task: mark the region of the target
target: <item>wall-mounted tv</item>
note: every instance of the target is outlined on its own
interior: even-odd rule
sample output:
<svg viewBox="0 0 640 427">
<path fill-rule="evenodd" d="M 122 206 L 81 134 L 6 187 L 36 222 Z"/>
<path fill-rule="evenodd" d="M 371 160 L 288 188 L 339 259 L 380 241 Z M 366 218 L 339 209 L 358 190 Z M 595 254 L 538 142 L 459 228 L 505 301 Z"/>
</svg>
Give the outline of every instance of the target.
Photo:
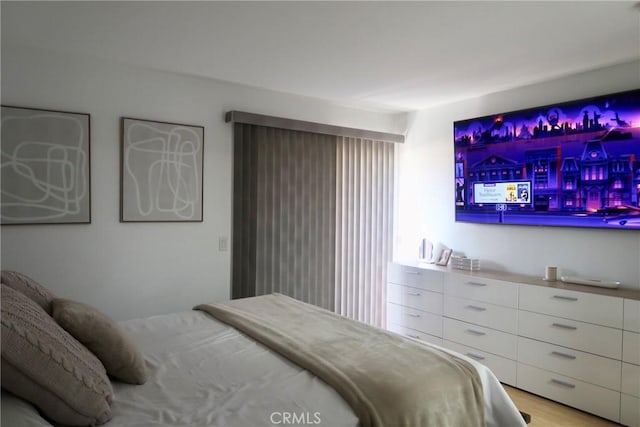
<svg viewBox="0 0 640 427">
<path fill-rule="evenodd" d="M 454 121 L 455 173 L 455 221 L 464 222 L 626 229 L 640 230 L 640 89 L 464 120 Z"/>
</svg>

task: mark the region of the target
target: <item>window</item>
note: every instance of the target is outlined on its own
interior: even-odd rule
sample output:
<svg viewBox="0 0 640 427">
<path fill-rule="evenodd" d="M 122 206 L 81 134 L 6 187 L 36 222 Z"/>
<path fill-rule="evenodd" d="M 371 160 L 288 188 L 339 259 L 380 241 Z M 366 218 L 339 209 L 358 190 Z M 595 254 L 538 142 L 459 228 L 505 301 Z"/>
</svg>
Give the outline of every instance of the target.
<svg viewBox="0 0 640 427">
<path fill-rule="evenodd" d="M 392 256 L 392 235 L 394 160 L 394 143 L 356 137 L 340 136 L 293 130 L 236 121 L 234 128 L 234 171 L 232 297 L 237 298 L 277 292 L 332 310 L 349 317 L 381 327 L 385 325 L 386 267 Z"/>
</svg>

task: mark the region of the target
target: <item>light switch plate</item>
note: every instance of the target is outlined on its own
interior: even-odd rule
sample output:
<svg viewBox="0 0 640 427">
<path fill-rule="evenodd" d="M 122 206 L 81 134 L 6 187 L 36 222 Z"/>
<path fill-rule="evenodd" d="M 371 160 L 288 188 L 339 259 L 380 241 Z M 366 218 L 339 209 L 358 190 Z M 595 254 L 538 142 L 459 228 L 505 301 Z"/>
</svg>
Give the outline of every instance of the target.
<svg viewBox="0 0 640 427">
<path fill-rule="evenodd" d="M 224 236 L 220 236 L 222 237 L 219 237 L 219 251 L 228 251 L 229 242 L 228 241 L 228 237 Z"/>
</svg>

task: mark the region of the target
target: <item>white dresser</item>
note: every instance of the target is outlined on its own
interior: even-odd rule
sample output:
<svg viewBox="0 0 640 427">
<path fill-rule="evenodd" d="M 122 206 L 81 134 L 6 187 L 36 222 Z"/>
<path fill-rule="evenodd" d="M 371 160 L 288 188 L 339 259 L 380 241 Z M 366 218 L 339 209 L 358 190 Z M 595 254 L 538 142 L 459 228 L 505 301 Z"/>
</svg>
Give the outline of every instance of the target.
<svg viewBox="0 0 640 427">
<path fill-rule="evenodd" d="M 451 272 L 444 275 L 444 326 L 443 337 L 445 346 L 468 356 L 488 366 L 501 382 L 516 386 L 517 332 L 517 318 L 518 288 L 516 284 L 493 279 L 474 277 Z"/>
<path fill-rule="evenodd" d="M 620 400 L 623 302 L 622 298 L 591 294 L 560 289 L 521 285 L 519 294 L 518 355 L 517 387 L 618 422 L 620 418 Z"/>
<path fill-rule="evenodd" d="M 387 295 L 387 329 L 410 337 L 442 346 L 443 284 L 444 272 L 429 270 L 411 266 L 392 263 L 388 266 Z"/>
<path fill-rule="evenodd" d="M 466 272 L 429 265 L 425 266 L 391 263 L 388 270 L 387 323 L 389 329 L 410 337 L 441 345 L 466 355 L 488 366 L 502 382 L 629 426 L 640 427 L 640 291 L 602 289 L 556 282 L 551 284 L 538 278 L 495 272 Z"/>
<path fill-rule="evenodd" d="M 620 423 L 635 427 L 640 427 L 640 300 L 624 299 L 623 335 L 622 358 L 621 407 L 621 416 Z"/>
</svg>

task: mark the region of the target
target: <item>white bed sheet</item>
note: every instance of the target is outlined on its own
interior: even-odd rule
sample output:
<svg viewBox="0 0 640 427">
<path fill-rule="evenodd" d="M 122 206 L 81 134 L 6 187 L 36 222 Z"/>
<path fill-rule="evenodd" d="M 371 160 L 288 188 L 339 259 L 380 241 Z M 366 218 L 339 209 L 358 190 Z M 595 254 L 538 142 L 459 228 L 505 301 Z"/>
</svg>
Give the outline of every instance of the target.
<svg viewBox="0 0 640 427">
<path fill-rule="evenodd" d="M 318 378 L 230 327 L 199 311 L 191 311 L 122 322 L 120 324 L 139 346 L 151 371 L 150 378 L 144 385 L 130 385 L 114 382 L 115 399 L 112 407 L 113 419 L 105 425 L 109 427 L 158 426 L 233 426 L 244 427 L 278 425 L 309 425 L 320 419 L 320 426 L 358 426 L 358 420 L 349 407 L 335 391 Z M 290 422 L 294 414 L 300 422 L 284 424 L 284 416 Z"/>
<path fill-rule="evenodd" d="M 112 408 L 114 417 L 106 426 L 110 427 L 157 426 L 234 426 L 245 427 L 279 425 L 358 426 L 358 420 L 349 407 L 335 391 L 318 378 L 232 328 L 199 311 L 192 311 L 121 322 L 122 326 L 138 345 L 144 355 L 151 372 L 149 381 L 145 385 L 135 386 L 114 382 L 115 400 Z M 485 400 L 487 426 L 525 426 L 519 413 L 491 371 L 475 361 L 459 354 L 448 351 L 466 360 L 478 370 L 482 381 Z"/>
<path fill-rule="evenodd" d="M 52 427 L 50 423 L 40 416 L 39 412 L 34 406 L 27 402 L 2 389 L 1 395 L 0 418 L 0 426 L 13 427 Z"/>
</svg>

